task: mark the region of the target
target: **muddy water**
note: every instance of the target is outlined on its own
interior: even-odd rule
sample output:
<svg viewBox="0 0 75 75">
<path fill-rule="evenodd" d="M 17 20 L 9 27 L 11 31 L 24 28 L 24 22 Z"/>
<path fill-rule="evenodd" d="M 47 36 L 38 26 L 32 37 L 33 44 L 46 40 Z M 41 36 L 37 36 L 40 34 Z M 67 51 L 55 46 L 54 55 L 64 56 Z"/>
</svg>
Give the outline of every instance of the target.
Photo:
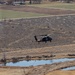
<svg viewBox="0 0 75 75">
<path fill-rule="evenodd" d="M 63 59 L 59 59 L 47 60 L 33 60 L 27 61 L 23 60 L 25 61 L 21 61 L 14 63 L 12 62 L 6 63 L 6 66 L 25 66 L 23 67 L 27 66 L 26 67 L 32 66 L 36 66 L 41 65 L 50 64 L 62 62 L 70 61 L 75 60 L 75 58 L 70 58 L 72 59 L 68 58 L 61 58 Z"/>
</svg>

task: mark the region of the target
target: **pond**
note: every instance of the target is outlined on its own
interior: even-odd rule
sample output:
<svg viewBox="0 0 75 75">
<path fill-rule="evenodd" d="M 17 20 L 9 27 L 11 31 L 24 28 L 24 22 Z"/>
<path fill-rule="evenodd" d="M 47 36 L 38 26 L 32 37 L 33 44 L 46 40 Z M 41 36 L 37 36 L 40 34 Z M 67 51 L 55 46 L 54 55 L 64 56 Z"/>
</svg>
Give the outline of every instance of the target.
<svg viewBox="0 0 75 75">
<path fill-rule="evenodd" d="M 68 67 L 61 70 L 75 70 L 75 66 L 71 67 Z"/>
<path fill-rule="evenodd" d="M 12 62 L 6 63 L 6 66 L 19 66 L 23 67 L 36 66 L 41 65 L 50 64 L 62 62 L 70 61 L 75 60 L 75 58 L 61 58 L 63 59 L 58 59 L 46 60 L 35 60 L 25 61 L 27 60 L 17 62 L 15 63 Z"/>
</svg>

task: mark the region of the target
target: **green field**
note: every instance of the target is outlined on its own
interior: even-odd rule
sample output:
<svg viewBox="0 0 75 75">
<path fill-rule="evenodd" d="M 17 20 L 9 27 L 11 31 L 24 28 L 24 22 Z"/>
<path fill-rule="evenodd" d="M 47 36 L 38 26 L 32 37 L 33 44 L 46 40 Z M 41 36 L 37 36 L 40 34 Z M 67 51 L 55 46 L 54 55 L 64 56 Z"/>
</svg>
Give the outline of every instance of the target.
<svg viewBox="0 0 75 75">
<path fill-rule="evenodd" d="M 36 17 L 45 16 L 49 16 L 46 14 L 41 14 L 37 13 L 25 12 L 18 11 L 8 10 L 0 10 L 0 19 L 4 19 L 17 18 L 25 18 Z M 26 5 L 29 6 L 37 7 L 44 8 L 52 8 L 57 9 L 55 8 L 61 9 L 65 9 L 69 10 L 67 9 L 71 10 L 75 10 L 75 3 L 65 3 L 55 2 L 51 2 L 47 4 L 36 4 Z"/>
<path fill-rule="evenodd" d="M 0 19 L 5 19 L 18 18 L 22 18 L 35 17 L 46 16 L 48 15 L 35 13 L 27 12 L 22 12 L 9 10 L 0 10 Z"/>
<path fill-rule="evenodd" d="M 39 4 L 35 5 L 37 4 L 31 5 L 28 6 L 32 6 L 45 8 L 52 8 L 56 9 L 54 8 L 64 9 L 75 10 L 75 3 L 64 3 L 56 2 L 52 2 L 48 4 Z"/>
</svg>

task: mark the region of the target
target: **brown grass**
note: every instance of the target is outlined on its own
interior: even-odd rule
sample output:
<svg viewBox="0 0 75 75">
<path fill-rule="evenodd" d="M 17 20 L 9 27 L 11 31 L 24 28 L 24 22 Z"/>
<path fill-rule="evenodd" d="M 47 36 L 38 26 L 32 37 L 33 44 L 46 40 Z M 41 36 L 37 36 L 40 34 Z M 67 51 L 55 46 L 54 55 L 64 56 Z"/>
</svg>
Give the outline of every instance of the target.
<svg viewBox="0 0 75 75">
<path fill-rule="evenodd" d="M 24 72 L 24 70 L 22 69 L 9 69 L 11 68 L 7 69 L 2 68 L 4 69 L 0 68 L 0 75 L 25 75 Z M 57 70 L 59 71 L 53 71 L 46 74 L 44 75 L 75 75 L 75 71 L 61 71 Z"/>
<path fill-rule="evenodd" d="M 45 75 L 75 75 L 75 71 L 52 71 L 54 72 L 50 72 L 47 74 Z"/>
</svg>

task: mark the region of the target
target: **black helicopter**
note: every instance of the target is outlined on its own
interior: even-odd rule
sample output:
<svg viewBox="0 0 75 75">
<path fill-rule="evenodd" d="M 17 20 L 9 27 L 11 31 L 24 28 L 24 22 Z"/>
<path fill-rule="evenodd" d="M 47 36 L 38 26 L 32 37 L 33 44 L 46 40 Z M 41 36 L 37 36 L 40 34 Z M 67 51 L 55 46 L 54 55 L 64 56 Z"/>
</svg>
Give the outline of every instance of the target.
<svg viewBox="0 0 75 75">
<path fill-rule="evenodd" d="M 51 43 L 52 39 L 50 36 L 46 35 L 38 35 L 43 37 L 39 39 L 38 39 L 36 35 L 34 37 L 37 43 L 38 42 L 43 42 L 47 43 L 45 42 L 50 41 Z"/>
</svg>

